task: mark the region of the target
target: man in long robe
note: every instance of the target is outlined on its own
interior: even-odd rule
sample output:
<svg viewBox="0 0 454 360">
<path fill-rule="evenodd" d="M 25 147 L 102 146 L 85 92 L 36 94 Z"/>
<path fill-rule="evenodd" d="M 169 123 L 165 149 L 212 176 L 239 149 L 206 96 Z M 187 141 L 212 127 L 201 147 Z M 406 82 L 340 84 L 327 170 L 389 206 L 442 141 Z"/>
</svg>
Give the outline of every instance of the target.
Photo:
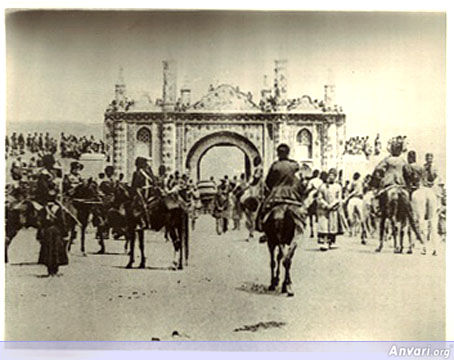
<svg viewBox="0 0 454 360">
<path fill-rule="evenodd" d="M 321 185 L 318 191 L 317 201 L 318 207 L 317 211 L 318 217 L 318 237 L 320 240 L 321 246 L 320 248 L 323 252 L 327 250 L 335 243 L 336 237 L 340 232 L 339 221 L 340 223 L 339 214 L 339 206 L 341 205 L 342 197 L 342 186 L 336 182 L 337 173 L 336 169 L 329 169 L 327 182 Z"/>
</svg>

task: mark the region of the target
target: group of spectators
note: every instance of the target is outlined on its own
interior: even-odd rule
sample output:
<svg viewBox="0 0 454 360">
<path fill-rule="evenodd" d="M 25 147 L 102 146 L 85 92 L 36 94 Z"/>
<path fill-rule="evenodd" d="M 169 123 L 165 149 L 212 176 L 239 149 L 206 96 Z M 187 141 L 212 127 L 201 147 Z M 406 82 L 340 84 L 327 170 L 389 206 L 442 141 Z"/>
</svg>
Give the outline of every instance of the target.
<svg viewBox="0 0 454 360">
<path fill-rule="evenodd" d="M 46 153 L 54 154 L 57 150 L 58 145 L 56 139 L 50 136 L 48 132 L 44 134 L 35 132 L 34 134 L 29 133 L 26 135 L 19 133 L 14 132 L 9 136 L 7 135 L 5 139 L 5 148 L 7 157 L 11 156 L 15 156 L 24 155 L 26 152 L 39 155 L 42 155 Z"/>
<path fill-rule="evenodd" d="M 60 147 L 61 157 L 66 158 L 71 158 L 78 159 L 81 154 L 88 153 L 96 153 L 107 154 L 108 150 L 108 146 L 102 140 L 96 141 L 93 135 L 89 137 L 84 136 L 80 137 L 77 137 L 74 135 L 62 133 L 60 135 Z"/>
<path fill-rule="evenodd" d="M 59 140 L 53 137 L 47 132 L 43 134 L 38 132 L 25 134 L 13 132 L 11 135 L 6 135 L 5 142 L 6 158 L 13 157 L 23 156 L 30 153 L 32 157 L 37 159 L 47 154 L 56 155 L 59 149 L 61 158 L 71 158 L 78 159 L 83 153 L 97 153 L 108 154 L 108 146 L 101 140 L 97 141 L 93 136 L 87 137 L 85 136 L 79 137 L 69 134 L 61 133 Z"/>
<path fill-rule="evenodd" d="M 376 156 L 380 155 L 382 146 L 379 133 L 376 135 L 373 146 L 369 141 L 369 136 L 362 136 L 364 137 L 357 136 L 349 138 L 345 143 L 344 156 L 345 154 L 352 155 L 364 155 L 368 160 L 372 155 Z"/>
</svg>

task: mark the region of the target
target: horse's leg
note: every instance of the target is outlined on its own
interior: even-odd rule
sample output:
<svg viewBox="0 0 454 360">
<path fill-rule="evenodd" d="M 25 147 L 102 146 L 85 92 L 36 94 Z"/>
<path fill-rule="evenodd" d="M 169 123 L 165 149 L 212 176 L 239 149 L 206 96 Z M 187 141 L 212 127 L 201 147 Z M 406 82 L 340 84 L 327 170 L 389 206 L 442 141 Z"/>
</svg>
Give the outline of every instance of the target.
<svg viewBox="0 0 454 360">
<path fill-rule="evenodd" d="M 314 228 L 313 219 L 313 215 L 309 215 L 310 225 L 310 238 L 314 238 Z"/>
<path fill-rule="evenodd" d="M 86 257 L 85 246 L 85 237 L 86 225 L 84 222 L 81 227 L 81 251 L 84 257 L 85 255 Z"/>
<path fill-rule="evenodd" d="M 432 255 L 437 255 L 438 250 L 440 241 L 440 238 L 437 229 L 437 224 L 438 218 L 436 209 L 437 207 L 437 199 L 435 193 L 430 189 L 426 189 L 427 197 L 427 209 L 426 207 L 427 215 L 427 229 L 428 239 L 431 249 Z"/>
<path fill-rule="evenodd" d="M 5 263 L 8 263 L 8 250 L 9 246 L 11 243 L 13 239 L 13 236 L 5 236 Z"/>
<path fill-rule="evenodd" d="M 71 227 L 70 232 L 70 239 L 68 245 L 68 253 L 71 249 L 71 247 L 77 235 L 76 229 L 76 225 L 75 224 Z"/>
<path fill-rule="evenodd" d="M 175 217 L 176 219 L 175 227 L 176 229 L 177 240 L 179 243 L 179 247 L 180 247 L 179 251 L 178 262 L 178 270 L 182 270 L 183 268 L 183 251 L 184 231 L 185 226 L 184 221 L 183 214 L 180 214 Z"/>
<path fill-rule="evenodd" d="M 100 246 L 100 251 L 99 249 L 98 254 L 104 254 L 105 252 L 105 250 L 104 235 L 105 237 L 107 225 L 106 225 L 102 223 L 98 225 L 97 229 L 98 235 L 99 233 L 99 238 L 98 242 Z M 101 219 L 100 221 L 102 221 Z"/>
<path fill-rule="evenodd" d="M 135 240 L 135 230 L 134 228 L 132 229 L 128 229 L 125 235 L 127 243 L 129 241 L 130 251 L 129 253 L 130 257 L 128 264 L 127 263 L 126 268 L 132 268 L 133 262 L 134 264 L 134 260 L 135 254 L 134 256 Z"/>
<path fill-rule="evenodd" d="M 424 194 L 417 190 L 412 194 L 412 200 L 410 204 L 409 200 L 404 206 L 407 218 L 410 226 L 414 233 L 416 237 L 423 246 L 423 252 L 425 252 L 425 248 L 426 242 L 423 235 L 421 232 L 425 219 L 424 220 L 425 214 L 425 206 L 425 198 Z"/>
<path fill-rule="evenodd" d="M 146 259 L 145 256 L 145 251 L 144 246 L 145 248 L 144 241 L 144 231 L 143 229 L 139 229 L 137 233 L 138 235 L 139 247 L 141 254 L 141 261 L 139 267 L 140 268 L 145 268 Z"/>
<path fill-rule="evenodd" d="M 216 228 L 216 233 L 219 235 L 223 234 L 222 233 L 222 219 L 223 218 L 219 217 L 215 219 L 216 223 L 215 222 Z"/>
<path fill-rule="evenodd" d="M 189 219 L 187 214 L 183 214 L 183 235 L 182 233 L 183 238 L 183 242 L 182 244 L 184 248 L 184 254 L 185 266 L 188 266 L 189 250 Z"/>
<path fill-rule="evenodd" d="M 399 232 L 400 238 L 400 244 L 401 252 L 403 251 L 404 247 L 403 245 L 405 232 L 406 226 L 405 222 L 401 222 L 400 229 L 400 234 Z M 409 248 L 411 248 L 410 246 Z"/>
<path fill-rule="evenodd" d="M 248 231 L 248 236 L 247 241 L 252 240 L 254 236 L 254 229 L 253 212 L 249 211 L 251 210 L 246 209 L 244 213 L 245 213 L 246 219 L 246 227 Z"/>
<path fill-rule="evenodd" d="M 379 228 L 379 246 L 376 250 L 376 252 L 380 252 L 382 250 L 383 246 L 384 237 L 385 227 L 386 217 L 382 215 L 380 219 Z"/>
<path fill-rule="evenodd" d="M 275 245 L 270 240 L 269 238 L 268 245 L 270 256 L 270 262 L 271 278 L 270 285 L 268 289 L 268 290 L 273 291 L 276 289 L 275 272 L 276 263 L 275 256 Z"/>
<path fill-rule="evenodd" d="M 283 256 L 283 245 L 278 244 L 278 250 L 276 263 L 275 282 L 275 286 L 279 286 L 280 270 L 281 264 Z"/>
<path fill-rule="evenodd" d="M 169 234 L 172 241 L 172 243 L 174 247 L 174 256 L 173 265 L 174 269 L 178 269 L 182 264 L 180 264 L 181 260 L 181 239 L 180 239 L 174 226 L 171 226 L 169 230 Z"/>
<path fill-rule="evenodd" d="M 297 245 L 297 244 L 294 240 L 289 246 L 285 245 L 284 248 L 285 253 L 284 254 L 283 264 L 285 269 L 285 276 L 282 288 L 282 293 L 286 293 L 289 297 L 294 295 L 294 293 L 291 287 L 292 281 L 291 283 L 290 270 L 293 256 L 295 252 Z"/>
<path fill-rule="evenodd" d="M 394 253 L 401 253 L 401 250 L 398 245 L 398 234 L 400 229 L 398 226 L 399 222 L 394 218 L 393 220 L 391 220 L 393 244 L 394 249 Z"/>
<path fill-rule="evenodd" d="M 194 230 L 195 230 L 196 221 L 196 217 L 193 216 L 191 219 L 191 229 Z"/>
</svg>

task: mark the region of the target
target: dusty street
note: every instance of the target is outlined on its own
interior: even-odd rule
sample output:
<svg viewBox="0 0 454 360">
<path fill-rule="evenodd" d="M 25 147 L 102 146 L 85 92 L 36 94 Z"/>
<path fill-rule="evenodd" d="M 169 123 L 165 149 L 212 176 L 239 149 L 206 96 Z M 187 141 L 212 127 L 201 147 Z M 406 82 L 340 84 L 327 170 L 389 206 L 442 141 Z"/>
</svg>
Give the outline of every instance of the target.
<svg viewBox="0 0 454 360">
<path fill-rule="evenodd" d="M 442 340 L 445 336 L 445 247 L 437 257 L 420 255 L 418 250 L 414 255 L 395 255 L 387 244 L 381 254 L 374 253 L 377 239 L 363 247 L 358 239 L 338 238 L 337 248 L 325 253 L 319 251 L 315 240 L 306 238 L 299 241 L 292 268 L 295 297 L 291 298 L 266 291 L 269 281 L 269 257 L 266 245 L 245 241 L 246 231 L 229 232 L 221 236 L 215 235 L 213 218 L 206 216 L 200 218 L 190 240 L 190 264 L 182 272 L 168 269 L 173 257 L 172 244 L 165 241 L 162 233 L 148 233 L 146 237 L 147 269 L 124 269 L 128 261 L 122 240 L 110 240 L 106 243 L 108 254 L 96 255 L 98 248 L 92 228 L 88 236 L 88 257 L 81 256 L 78 240 L 70 253 L 70 264 L 60 269 L 61 277 L 47 279 L 45 266 L 36 265 L 39 247 L 34 230 L 22 230 L 10 247 L 10 263 L 6 267 L 6 340 L 285 340 Z"/>
</svg>

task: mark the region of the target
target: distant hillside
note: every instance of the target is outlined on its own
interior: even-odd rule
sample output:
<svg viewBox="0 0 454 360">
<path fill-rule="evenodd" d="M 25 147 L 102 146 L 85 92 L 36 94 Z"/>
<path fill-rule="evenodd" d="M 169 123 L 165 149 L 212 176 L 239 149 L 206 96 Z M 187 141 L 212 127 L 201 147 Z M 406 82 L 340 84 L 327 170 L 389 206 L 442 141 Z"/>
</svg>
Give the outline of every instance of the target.
<svg viewBox="0 0 454 360">
<path fill-rule="evenodd" d="M 51 136 L 57 137 L 62 132 L 78 136 L 90 136 L 92 135 L 96 138 L 102 138 L 103 134 L 103 123 L 91 123 L 87 124 L 76 122 L 54 122 L 50 121 L 48 122 L 7 122 L 6 129 L 7 134 L 11 134 L 14 132 L 31 133 L 38 132 L 49 132 Z"/>
</svg>

